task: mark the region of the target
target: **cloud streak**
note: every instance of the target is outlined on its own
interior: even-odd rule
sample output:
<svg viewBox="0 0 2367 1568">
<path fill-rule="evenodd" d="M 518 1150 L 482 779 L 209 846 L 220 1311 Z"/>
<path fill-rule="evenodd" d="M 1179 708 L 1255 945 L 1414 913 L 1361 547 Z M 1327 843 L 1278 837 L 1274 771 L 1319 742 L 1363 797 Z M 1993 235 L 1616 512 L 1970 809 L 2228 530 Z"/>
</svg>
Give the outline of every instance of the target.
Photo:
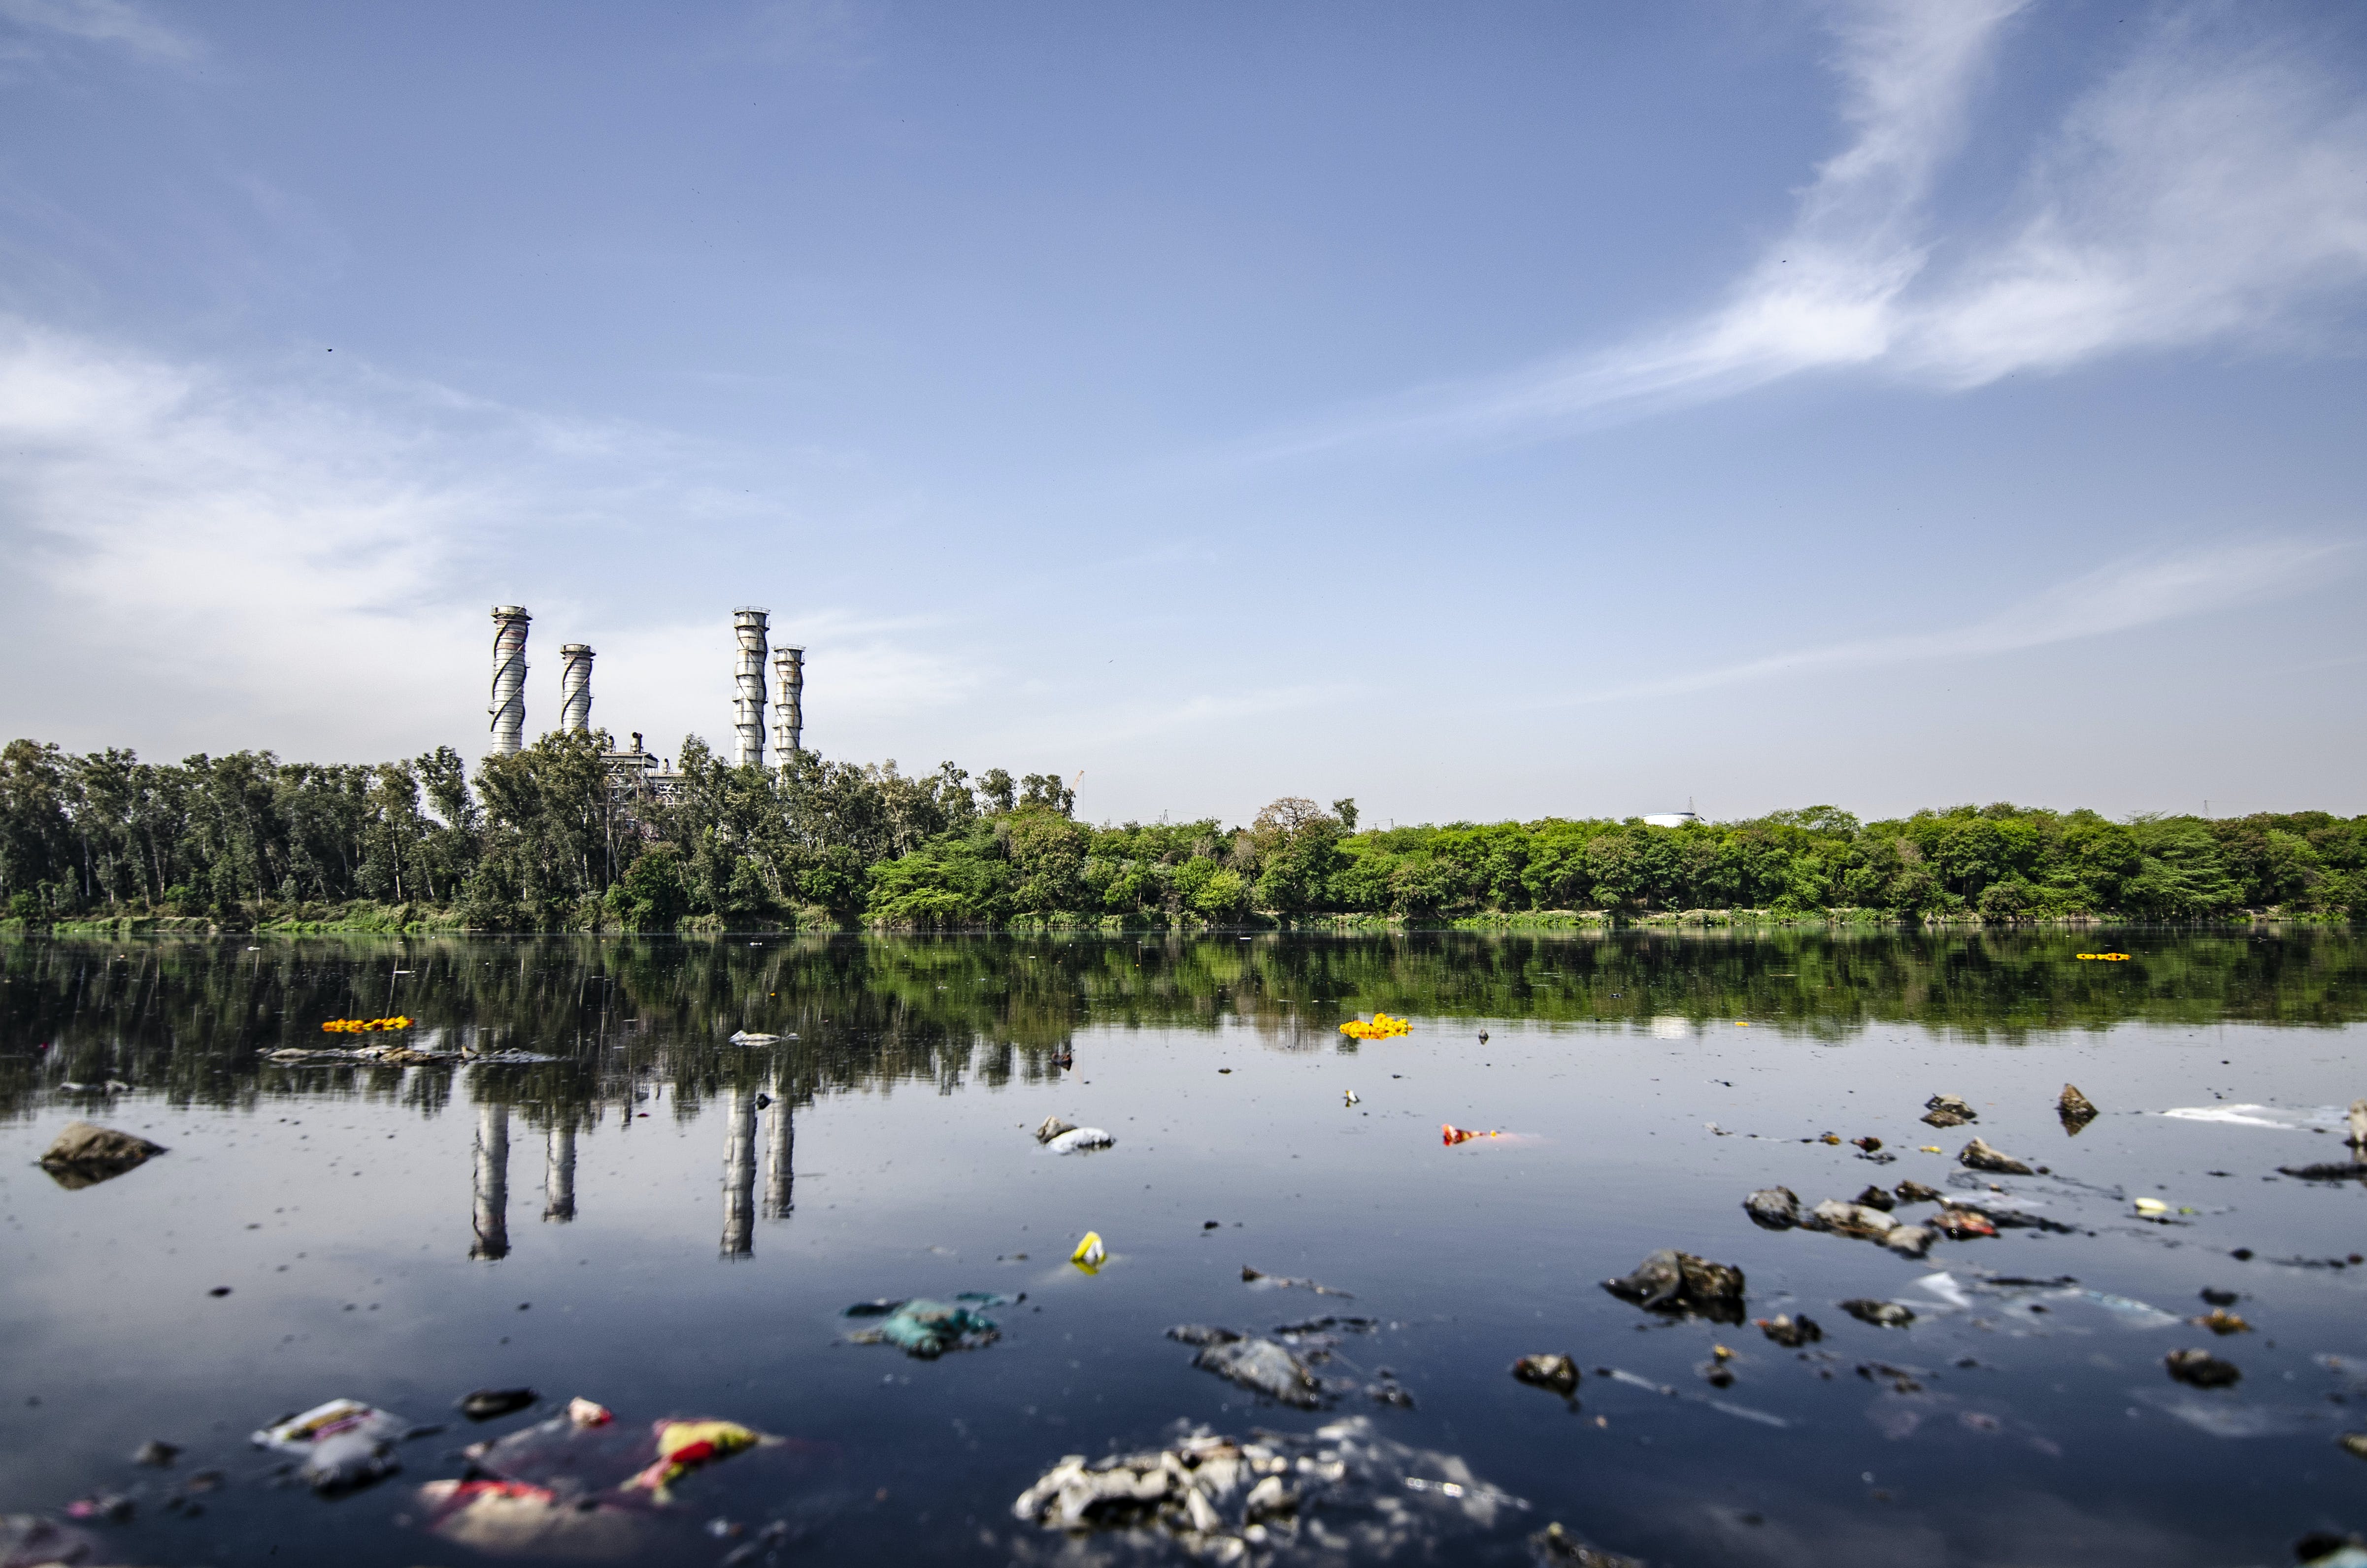
<svg viewBox="0 0 2367 1568">
<path fill-rule="evenodd" d="M 2173 16 L 2072 106 L 2031 164 L 2005 219 L 1989 233 L 1942 232 L 1932 211 L 1945 169 L 1971 134 L 1975 102 L 2026 0 L 1865 0 L 1841 14 L 1835 60 L 1850 140 L 1802 191 L 1793 224 L 1713 309 L 1670 330 L 1484 381 L 1419 391 L 1257 445 L 1259 457 L 1292 456 L 1392 437 L 1447 442 L 1526 440 L 1736 395 L 1812 371 L 1860 370 L 1939 390 L 1965 390 L 2022 371 L 2052 372 L 2119 353 L 2277 335 L 2298 306 L 2367 278 L 2367 103 L 2290 40 L 2241 44 L 2193 14 Z"/>
<path fill-rule="evenodd" d="M 0 0 L 0 17 L 24 31 L 119 47 L 152 60 L 179 62 L 196 59 L 202 51 L 197 42 L 127 0 Z"/>
<path fill-rule="evenodd" d="M 1930 660 L 1978 658 L 2101 637 L 2282 597 L 2324 580 L 2330 571 L 2345 568 L 2356 546 L 2293 540 L 2271 540 L 2170 555 L 2124 560 L 2040 592 L 1981 620 L 1934 631 L 1826 644 L 1573 696 L 1550 706 L 1577 706 L 1682 695 L 1775 678 Z"/>
</svg>

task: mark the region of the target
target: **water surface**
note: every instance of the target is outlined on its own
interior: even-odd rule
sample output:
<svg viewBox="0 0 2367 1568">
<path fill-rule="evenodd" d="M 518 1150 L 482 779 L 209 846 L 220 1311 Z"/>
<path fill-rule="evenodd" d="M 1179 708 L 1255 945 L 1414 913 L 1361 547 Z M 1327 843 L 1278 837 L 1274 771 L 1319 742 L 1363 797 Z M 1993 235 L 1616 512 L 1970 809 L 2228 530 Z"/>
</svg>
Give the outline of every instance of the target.
<svg viewBox="0 0 2367 1568">
<path fill-rule="evenodd" d="M 1237 1436 L 1363 1417 L 1379 1437 L 1447 1456 L 1526 1506 L 1434 1547 L 1437 1560 L 1521 1562 L 1546 1524 L 1656 1564 L 2277 1563 L 2305 1531 L 2367 1528 L 2367 1466 L 2336 1443 L 2367 1421 L 2367 1183 L 2304 1183 L 2277 1170 L 2342 1155 L 2308 1114 L 2366 1095 L 2367 945 L 2349 934 L 2112 934 L 1016 940 L 424 938 L 7 943 L 0 956 L 0 1512 L 52 1512 L 101 1493 L 132 1497 L 130 1522 L 90 1524 L 110 1561 L 179 1563 L 322 1558 L 385 1565 L 493 1561 L 424 1529 L 419 1484 L 464 1473 L 460 1445 L 529 1425 L 580 1394 L 637 1426 L 668 1415 L 725 1417 L 793 1440 L 694 1474 L 640 1560 L 1156 1561 L 1158 1544 L 1051 1534 L 1011 1517 L 1011 1501 L 1061 1457 L 1159 1447 L 1184 1422 Z M 2004 1188 L 2059 1226 L 1940 1245 L 1920 1264 L 1859 1241 L 1753 1227 L 1740 1199 L 1775 1183 L 1815 1200 L 1951 1176 Z M 335 1395 L 450 1426 L 402 1446 L 400 1476 L 335 1499 L 287 1484 L 250 1431 Z M 1263 1332 L 1325 1313 L 1377 1318 L 1377 1331 L 1336 1335 L 1329 1410 L 1278 1407 L 1194 1368 L 1172 1324 Z M 1742 1267 L 1752 1317 L 1806 1312 L 1827 1333 L 1802 1356 L 1742 1325 L 1655 1318 L 1599 1288 L 1662 1246 Z M 967 1291 L 1010 1294 L 999 1343 L 928 1362 L 848 1340 L 850 1302 Z M 269 1051 L 323 1043 L 323 1018 L 398 1015 L 420 1047 L 549 1056 L 519 1065 L 280 1065 Z M 31 1162 L 77 1116 L 141 1132 L 171 1152 L 119 1179 L 68 1190 Z M 1515 1356 L 1565 1351 L 1587 1370 L 1574 1406 L 1506 1375 Z M 2169 1381 L 2161 1357 L 2191 1345 L 2237 1363 L 2242 1382 L 2205 1393 Z M 469 1389 L 526 1385 L 546 1403 L 478 1428 L 451 1412 Z M 1110 1151 L 1057 1158 L 1029 1135 L 1050 1114 L 1115 1133 Z M 1974 1179 L 1953 1158 L 1972 1132 L 2051 1174 Z M 2232 1290 L 2254 1331 L 2220 1339 L 2191 1324 L 2203 1289 Z M 1410 1036 L 1356 1043 L 1336 1026 L 1376 1008 L 1412 1018 Z M 1871 1328 L 1838 1308 L 1855 1297 L 1909 1302 L 1910 1328 Z M 1917 1118 L 1943 1091 L 1974 1102 L 1977 1126 L 1937 1132 Z M 2068 1081 L 2104 1112 L 2072 1138 L 2053 1109 Z M 1352 1291 L 1352 1300 L 1242 1282 L 1243 1266 Z M 2164 1117 L 2245 1103 L 2291 1128 Z M 197 1510 L 164 1506 L 191 1472 L 225 1473 Z M 1089 1228 L 1113 1255 L 1097 1276 L 1064 1261 Z M 170 1470 L 130 1462 L 150 1437 L 186 1448 Z M 1444 1147 L 1441 1123 L 1518 1135 Z M 1704 1381 L 1716 1346 L 1731 1350 L 1732 1386 Z M 1883 1140 L 1882 1165 L 1822 1135 Z M 1393 1380 L 1411 1409 L 1367 1396 Z"/>
</svg>

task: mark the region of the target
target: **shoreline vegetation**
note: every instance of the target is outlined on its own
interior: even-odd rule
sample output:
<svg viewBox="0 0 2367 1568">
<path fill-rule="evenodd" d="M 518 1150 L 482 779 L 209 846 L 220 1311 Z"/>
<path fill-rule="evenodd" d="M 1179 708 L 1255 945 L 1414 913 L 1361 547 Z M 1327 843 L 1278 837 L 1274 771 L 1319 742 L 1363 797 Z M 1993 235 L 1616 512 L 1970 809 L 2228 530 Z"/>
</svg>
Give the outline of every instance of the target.
<svg viewBox="0 0 2367 1568">
<path fill-rule="evenodd" d="M 547 736 L 514 756 L 486 757 L 472 777 L 451 747 L 378 766 L 292 764 L 258 751 L 154 766 L 121 749 L 78 755 L 24 739 L 0 748 L 0 930 L 102 933 L 720 932 L 793 929 L 1048 932 L 1240 929 L 1345 931 L 1449 928 L 1535 932 L 1652 928 L 2347 922 L 2367 915 L 2367 819 L 2305 811 L 2225 819 L 1965 805 L 1869 823 L 1830 805 L 1672 827 L 1603 818 L 1359 829 L 1355 801 L 1279 798 L 1243 828 L 1217 821 L 1093 825 L 1074 820 L 1074 795 L 1057 774 L 968 773 L 950 763 L 925 776 L 798 753 L 782 768 L 738 768 L 686 738 L 678 786 L 663 798 L 615 793 L 600 733 Z"/>
</svg>

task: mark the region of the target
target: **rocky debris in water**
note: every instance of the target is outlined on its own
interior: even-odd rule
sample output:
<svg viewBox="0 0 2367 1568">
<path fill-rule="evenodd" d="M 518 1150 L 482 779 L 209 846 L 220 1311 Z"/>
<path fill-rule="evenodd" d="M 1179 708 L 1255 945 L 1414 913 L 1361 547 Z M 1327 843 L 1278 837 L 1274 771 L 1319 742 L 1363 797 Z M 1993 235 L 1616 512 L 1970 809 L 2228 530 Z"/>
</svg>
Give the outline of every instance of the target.
<svg viewBox="0 0 2367 1568">
<path fill-rule="evenodd" d="M 1926 1103 L 1926 1113 L 1920 1119 L 1936 1128 L 1951 1128 L 1977 1120 L 1977 1114 L 1968 1102 L 1956 1096 L 1942 1094 L 1931 1096 Z"/>
<path fill-rule="evenodd" d="M 1240 1339 L 1242 1335 L 1232 1330 L 1217 1326 L 1202 1324 L 1183 1324 L 1171 1327 L 1165 1331 L 1168 1337 L 1190 1346 L 1201 1346 L 1229 1343 Z"/>
<path fill-rule="evenodd" d="M 1746 1285 L 1742 1270 L 1668 1248 L 1649 1255 L 1629 1276 L 1603 1281 L 1605 1290 L 1655 1312 L 1696 1314 L 1721 1323 L 1741 1323 Z"/>
<path fill-rule="evenodd" d="M 1397 1408 L 1410 1410 L 1416 1407 L 1414 1399 L 1410 1392 L 1398 1381 L 1393 1371 L 1385 1368 L 1376 1372 L 1376 1381 L 1365 1386 L 1365 1394 L 1377 1403 Z"/>
<path fill-rule="evenodd" d="M 2240 1380 L 2241 1372 L 2237 1367 L 2201 1348 L 2182 1348 L 2169 1353 L 2163 1359 L 2170 1378 L 2194 1387 L 2207 1389 L 2231 1386 Z"/>
<path fill-rule="evenodd" d="M 337 1492 L 367 1484 L 400 1469 L 391 1452 L 394 1444 L 414 1434 L 414 1428 L 404 1418 L 351 1399 L 334 1399 L 252 1433 L 254 1445 L 302 1459 L 300 1476 L 318 1491 Z"/>
<path fill-rule="evenodd" d="M 1819 1203 L 1801 1221 L 1802 1228 L 1859 1239 L 1881 1239 L 1898 1223 L 1890 1215 L 1881 1210 L 1829 1199 Z"/>
<path fill-rule="evenodd" d="M 1742 1204 L 1751 1220 L 1763 1229 L 1781 1230 L 1800 1224 L 1799 1201 L 1796 1194 L 1787 1187 L 1778 1187 L 1750 1192 Z"/>
<path fill-rule="evenodd" d="M 1853 1200 L 1861 1207 L 1877 1210 L 1888 1213 L 1896 1208 L 1897 1199 L 1893 1194 L 1885 1190 L 1877 1185 L 1869 1184 Z"/>
<path fill-rule="evenodd" d="M 1523 1357 L 1511 1365 L 1511 1373 L 1518 1381 L 1535 1387 L 1544 1388 L 1566 1397 L 1574 1393 L 1580 1381 L 1580 1370 L 1573 1359 L 1564 1354 L 1540 1353 Z"/>
<path fill-rule="evenodd" d="M 1305 1288 L 1319 1295 L 1336 1296 L 1345 1300 L 1354 1300 L 1353 1293 L 1329 1287 L 1314 1280 L 1268 1275 L 1244 1264 L 1241 1269 L 1242 1282 L 1271 1288 Z"/>
<path fill-rule="evenodd" d="M 2320 1164 L 2298 1167 L 2278 1167 L 2279 1174 L 2305 1180 L 2316 1181 L 2340 1181 L 2367 1178 L 2367 1164 L 2343 1162 Z"/>
<path fill-rule="evenodd" d="M 1848 1141 L 1865 1153 L 1870 1154 L 1880 1152 L 1883 1147 L 1883 1141 L 1877 1137 L 1867 1135 L 1852 1139 Z"/>
<path fill-rule="evenodd" d="M 1048 1143 L 1052 1139 L 1074 1130 L 1075 1124 L 1066 1121 L 1056 1115 L 1048 1117 L 1036 1131 L 1035 1136 L 1038 1143 Z"/>
<path fill-rule="evenodd" d="M 1804 1345 L 1821 1341 L 1823 1335 L 1821 1328 L 1813 1319 L 1803 1314 L 1795 1318 L 1788 1314 L 1779 1314 L 1773 1318 L 1753 1320 L 1768 1339 L 1783 1347 L 1797 1349 Z"/>
<path fill-rule="evenodd" d="M 2206 1327 L 2215 1335 L 2223 1336 L 2252 1330 L 2252 1325 L 2241 1316 L 2215 1307 L 2211 1312 L 2188 1321 L 2198 1326 Z"/>
<path fill-rule="evenodd" d="M 1980 1138 L 1975 1136 L 1958 1154 L 1959 1163 L 1970 1169 L 1982 1170 L 1999 1174 L 2027 1176 L 2034 1174 L 2027 1165 L 1992 1147 Z"/>
<path fill-rule="evenodd" d="M 1203 1346 L 1192 1364 L 1256 1393 L 1304 1410 L 1319 1407 L 1324 1394 L 1322 1384 L 1302 1360 L 1281 1344 L 1261 1337 L 1240 1337 Z"/>
<path fill-rule="evenodd" d="M 1730 1388 L 1736 1380 L 1731 1362 L 1732 1351 L 1722 1346 L 1713 1346 L 1713 1354 L 1710 1359 L 1696 1365 L 1695 1371 L 1702 1380 L 1716 1389 Z"/>
<path fill-rule="evenodd" d="M 133 1454 L 133 1463 L 154 1468 L 167 1468 L 173 1465 L 182 1449 L 180 1446 L 155 1439 L 149 1439 Z"/>
<path fill-rule="evenodd" d="M 1915 1313 L 1903 1304 L 1886 1301 L 1860 1298 L 1840 1301 L 1840 1306 L 1852 1317 L 1870 1325 L 1884 1328 L 1906 1328 L 1915 1320 Z"/>
<path fill-rule="evenodd" d="M 529 1407 L 538 1401 L 538 1395 L 531 1387 L 507 1389 L 481 1389 L 470 1392 L 457 1402 L 456 1408 L 470 1422 L 481 1422 L 498 1418 Z"/>
<path fill-rule="evenodd" d="M 1527 1505 L 1478 1479 L 1461 1459 L 1376 1437 L 1370 1417 L 1331 1423 L 1305 1435 L 1260 1432 L 1244 1440 L 1185 1427 L 1168 1447 L 1087 1462 L 1082 1455 L 1066 1455 L 1014 1502 L 1014 1518 L 1069 1537 L 1052 1551 L 1041 1552 L 1025 1538 L 1009 1543 L 1024 1562 L 1101 1562 L 1078 1555 L 1077 1538 L 1099 1532 L 1127 1532 L 1147 1546 L 1162 1537 L 1194 1557 L 1224 1565 L 1272 1561 L 1277 1551 L 1328 1561 L 1448 1561 L 1455 1539 L 1486 1533 Z"/>
<path fill-rule="evenodd" d="M 2350 1453 L 2363 1460 L 2367 1460 L 2367 1432 L 2342 1433 L 2339 1438 L 2339 1445 Z"/>
<path fill-rule="evenodd" d="M 1924 1258 L 1940 1234 L 1935 1229 L 1921 1225 L 1899 1224 L 1880 1238 L 1881 1244 L 1902 1256 L 1917 1259 Z"/>
<path fill-rule="evenodd" d="M 1365 1334 L 1376 1332 L 1381 1325 L 1379 1319 L 1359 1316 L 1339 1316 L 1327 1314 L 1293 1323 L 1276 1325 L 1274 1332 L 1285 1335 L 1319 1335 L 1336 1330 L 1342 1332 Z"/>
<path fill-rule="evenodd" d="M 1584 1544 L 1567 1532 L 1557 1521 L 1528 1539 L 1532 1555 L 1538 1564 L 1570 1565 L 1574 1568 L 1646 1568 L 1641 1561 L 1600 1550 Z"/>
<path fill-rule="evenodd" d="M 1918 1203 L 1942 1200 L 1944 1195 L 1938 1190 L 1912 1179 L 1900 1181 L 1892 1190 L 1897 1201 L 1905 1203 Z"/>
<path fill-rule="evenodd" d="M 2067 1083 L 2063 1087 L 2057 1105 L 2058 1117 L 2067 1135 L 2076 1136 L 2100 1114 L 2096 1107 L 2075 1086 Z"/>
<path fill-rule="evenodd" d="M 892 1304 L 883 1316 L 878 1301 L 849 1307 L 844 1316 L 882 1316 L 879 1324 L 849 1336 L 855 1344 L 891 1344 L 917 1358 L 934 1359 L 948 1350 L 980 1348 L 1000 1338 L 999 1327 L 980 1308 L 1012 1303 L 1013 1298 L 989 1292 L 959 1292 L 951 1303 L 918 1298 Z"/>
<path fill-rule="evenodd" d="M 1078 1152 L 1109 1147 L 1114 1144 L 1114 1137 L 1105 1131 L 1095 1128 L 1078 1127 L 1063 1131 L 1048 1142 L 1045 1146 L 1053 1153 L 1065 1154 Z"/>
<path fill-rule="evenodd" d="M 130 1172 L 166 1149 L 134 1134 L 80 1120 L 69 1122 L 38 1162 L 61 1187 L 76 1190 Z"/>
<path fill-rule="evenodd" d="M 2199 1293 L 2201 1299 L 2210 1305 L 2215 1307 L 2232 1307 L 2240 1298 L 2238 1292 L 2205 1287 Z"/>
</svg>

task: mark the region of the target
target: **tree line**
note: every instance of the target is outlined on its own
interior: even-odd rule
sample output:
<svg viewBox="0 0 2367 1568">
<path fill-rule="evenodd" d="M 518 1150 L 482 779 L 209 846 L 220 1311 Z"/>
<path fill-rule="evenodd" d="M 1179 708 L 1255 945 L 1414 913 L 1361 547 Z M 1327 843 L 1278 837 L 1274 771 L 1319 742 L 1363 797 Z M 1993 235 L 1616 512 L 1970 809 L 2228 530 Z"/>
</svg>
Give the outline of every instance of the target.
<svg viewBox="0 0 2367 1568">
<path fill-rule="evenodd" d="M 781 768 L 740 768 L 685 739 L 678 779 L 663 797 L 616 788 L 597 733 L 554 734 L 470 770 L 451 747 L 379 766 L 289 764 L 265 751 L 152 765 L 121 749 L 78 755 L 24 739 L 0 748 L 0 917 L 17 927 L 157 917 L 243 929 L 304 924 L 511 930 L 734 929 L 793 924 L 932 929 L 1257 925 L 1356 917 L 1552 923 L 1564 916 L 1650 917 L 1693 911 L 1753 911 L 1772 917 L 2209 920 L 2256 912 L 2337 917 L 2367 913 L 2367 818 L 2298 812 L 2225 819 L 1965 805 L 1869 823 L 1830 805 L 1674 828 L 1599 818 L 1359 830 L 1354 801 L 1275 800 L 1245 826 L 1198 822 L 1093 825 L 1075 820 L 1073 793 L 1058 774 L 968 773 L 950 763 L 923 776 L 798 753 Z"/>
</svg>

